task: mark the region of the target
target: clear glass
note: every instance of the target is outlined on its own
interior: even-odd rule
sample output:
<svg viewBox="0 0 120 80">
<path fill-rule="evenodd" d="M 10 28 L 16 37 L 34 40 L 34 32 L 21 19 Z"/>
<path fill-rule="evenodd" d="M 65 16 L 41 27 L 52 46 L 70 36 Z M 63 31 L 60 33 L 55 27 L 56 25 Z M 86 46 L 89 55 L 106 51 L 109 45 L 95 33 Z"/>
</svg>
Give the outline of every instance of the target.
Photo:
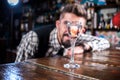
<svg viewBox="0 0 120 80">
<path fill-rule="evenodd" d="M 69 62 L 69 63 L 64 64 L 64 68 L 79 68 L 81 66 L 79 64 L 75 63 L 74 56 L 74 49 L 76 41 L 78 37 L 79 35 L 80 37 L 79 33 L 80 35 L 79 31 L 81 27 L 82 26 L 79 24 L 80 25 L 76 24 L 67 23 L 67 26 L 70 38 L 71 44 L 71 56 Z"/>
</svg>

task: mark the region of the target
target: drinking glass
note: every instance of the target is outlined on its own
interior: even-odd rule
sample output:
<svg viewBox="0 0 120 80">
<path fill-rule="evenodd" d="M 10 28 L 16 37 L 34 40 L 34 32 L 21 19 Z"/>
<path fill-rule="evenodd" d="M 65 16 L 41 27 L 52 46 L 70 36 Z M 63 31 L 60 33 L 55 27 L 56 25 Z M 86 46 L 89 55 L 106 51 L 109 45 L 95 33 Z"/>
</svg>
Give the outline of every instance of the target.
<svg viewBox="0 0 120 80">
<path fill-rule="evenodd" d="M 79 35 L 80 37 L 81 24 L 79 23 L 80 24 L 67 22 L 67 27 L 70 38 L 71 46 L 71 54 L 69 62 L 70 63 L 64 64 L 65 69 L 66 68 L 78 68 L 81 66 L 79 64 L 75 63 L 74 58 L 74 49 L 76 41 L 78 37 Z"/>
</svg>

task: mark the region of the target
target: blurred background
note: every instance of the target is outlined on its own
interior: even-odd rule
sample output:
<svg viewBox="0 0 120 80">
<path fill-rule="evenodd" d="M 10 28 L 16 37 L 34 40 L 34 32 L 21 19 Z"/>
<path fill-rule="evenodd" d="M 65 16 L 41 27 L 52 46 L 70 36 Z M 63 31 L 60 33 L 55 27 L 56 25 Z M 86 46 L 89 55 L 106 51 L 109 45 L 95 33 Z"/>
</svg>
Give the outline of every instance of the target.
<svg viewBox="0 0 120 80">
<path fill-rule="evenodd" d="M 16 54 L 16 49 L 17 47 L 20 42 L 22 36 L 32 29 L 38 27 L 45 26 L 54 25 L 55 20 L 58 18 L 59 12 L 59 8 L 68 3 L 74 3 L 83 4 L 87 11 L 88 20 L 86 29 L 86 33 L 89 34 L 104 38 L 108 39 L 110 41 L 111 45 L 111 47 L 113 47 L 117 45 L 119 46 L 120 44 L 120 28 L 119 30 L 120 24 L 119 25 L 120 19 L 120 14 L 118 14 L 120 10 L 120 0 L 0 0 L 0 62 L 1 64 L 5 63 L 14 62 L 14 61 Z"/>
</svg>

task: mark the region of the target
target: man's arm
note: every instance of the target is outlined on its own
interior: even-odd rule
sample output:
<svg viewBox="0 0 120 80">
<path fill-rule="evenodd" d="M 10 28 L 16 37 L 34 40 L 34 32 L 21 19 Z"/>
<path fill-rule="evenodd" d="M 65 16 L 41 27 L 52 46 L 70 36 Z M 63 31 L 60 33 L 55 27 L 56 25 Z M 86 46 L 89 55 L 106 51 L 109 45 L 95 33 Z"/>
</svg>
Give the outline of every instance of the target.
<svg viewBox="0 0 120 80">
<path fill-rule="evenodd" d="M 17 48 L 16 58 L 15 62 L 18 62 L 23 61 L 29 58 L 34 55 L 34 54 L 38 47 L 38 38 L 37 34 L 33 31 L 31 31 L 29 32 L 23 36 L 19 45 Z"/>
<path fill-rule="evenodd" d="M 88 51 L 90 47 L 90 50 L 94 51 L 98 50 L 96 51 L 100 50 L 104 50 L 110 47 L 110 45 L 109 41 L 103 38 L 97 37 L 95 36 L 82 34 L 78 40 L 77 42 L 79 43 L 80 42 L 84 44 L 85 49 L 88 49 Z"/>
<path fill-rule="evenodd" d="M 83 55 L 83 53 L 81 56 L 81 53 L 87 52 L 94 51 L 104 50 L 110 47 L 110 45 L 109 41 L 103 38 L 101 38 L 89 35 L 83 35 L 85 34 L 81 35 L 78 39 L 76 43 L 76 47 L 74 49 L 75 58 L 78 59 L 84 56 Z M 71 52 L 70 48 L 66 49 L 65 50 L 65 51 L 63 55 L 67 57 L 70 57 L 71 53 Z"/>
</svg>

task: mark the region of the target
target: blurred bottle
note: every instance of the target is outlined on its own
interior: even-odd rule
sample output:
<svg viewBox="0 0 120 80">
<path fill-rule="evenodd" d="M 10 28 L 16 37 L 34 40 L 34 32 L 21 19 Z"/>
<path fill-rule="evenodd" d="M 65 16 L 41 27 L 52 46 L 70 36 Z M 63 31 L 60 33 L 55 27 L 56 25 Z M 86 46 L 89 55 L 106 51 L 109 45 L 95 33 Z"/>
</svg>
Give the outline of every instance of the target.
<svg viewBox="0 0 120 80">
<path fill-rule="evenodd" d="M 99 29 L 104 28 L 105 28 L 105 24 L 104 15 L 102 13 L 100 16 L 99 28 L 98 26 Z"/>
</svg>

